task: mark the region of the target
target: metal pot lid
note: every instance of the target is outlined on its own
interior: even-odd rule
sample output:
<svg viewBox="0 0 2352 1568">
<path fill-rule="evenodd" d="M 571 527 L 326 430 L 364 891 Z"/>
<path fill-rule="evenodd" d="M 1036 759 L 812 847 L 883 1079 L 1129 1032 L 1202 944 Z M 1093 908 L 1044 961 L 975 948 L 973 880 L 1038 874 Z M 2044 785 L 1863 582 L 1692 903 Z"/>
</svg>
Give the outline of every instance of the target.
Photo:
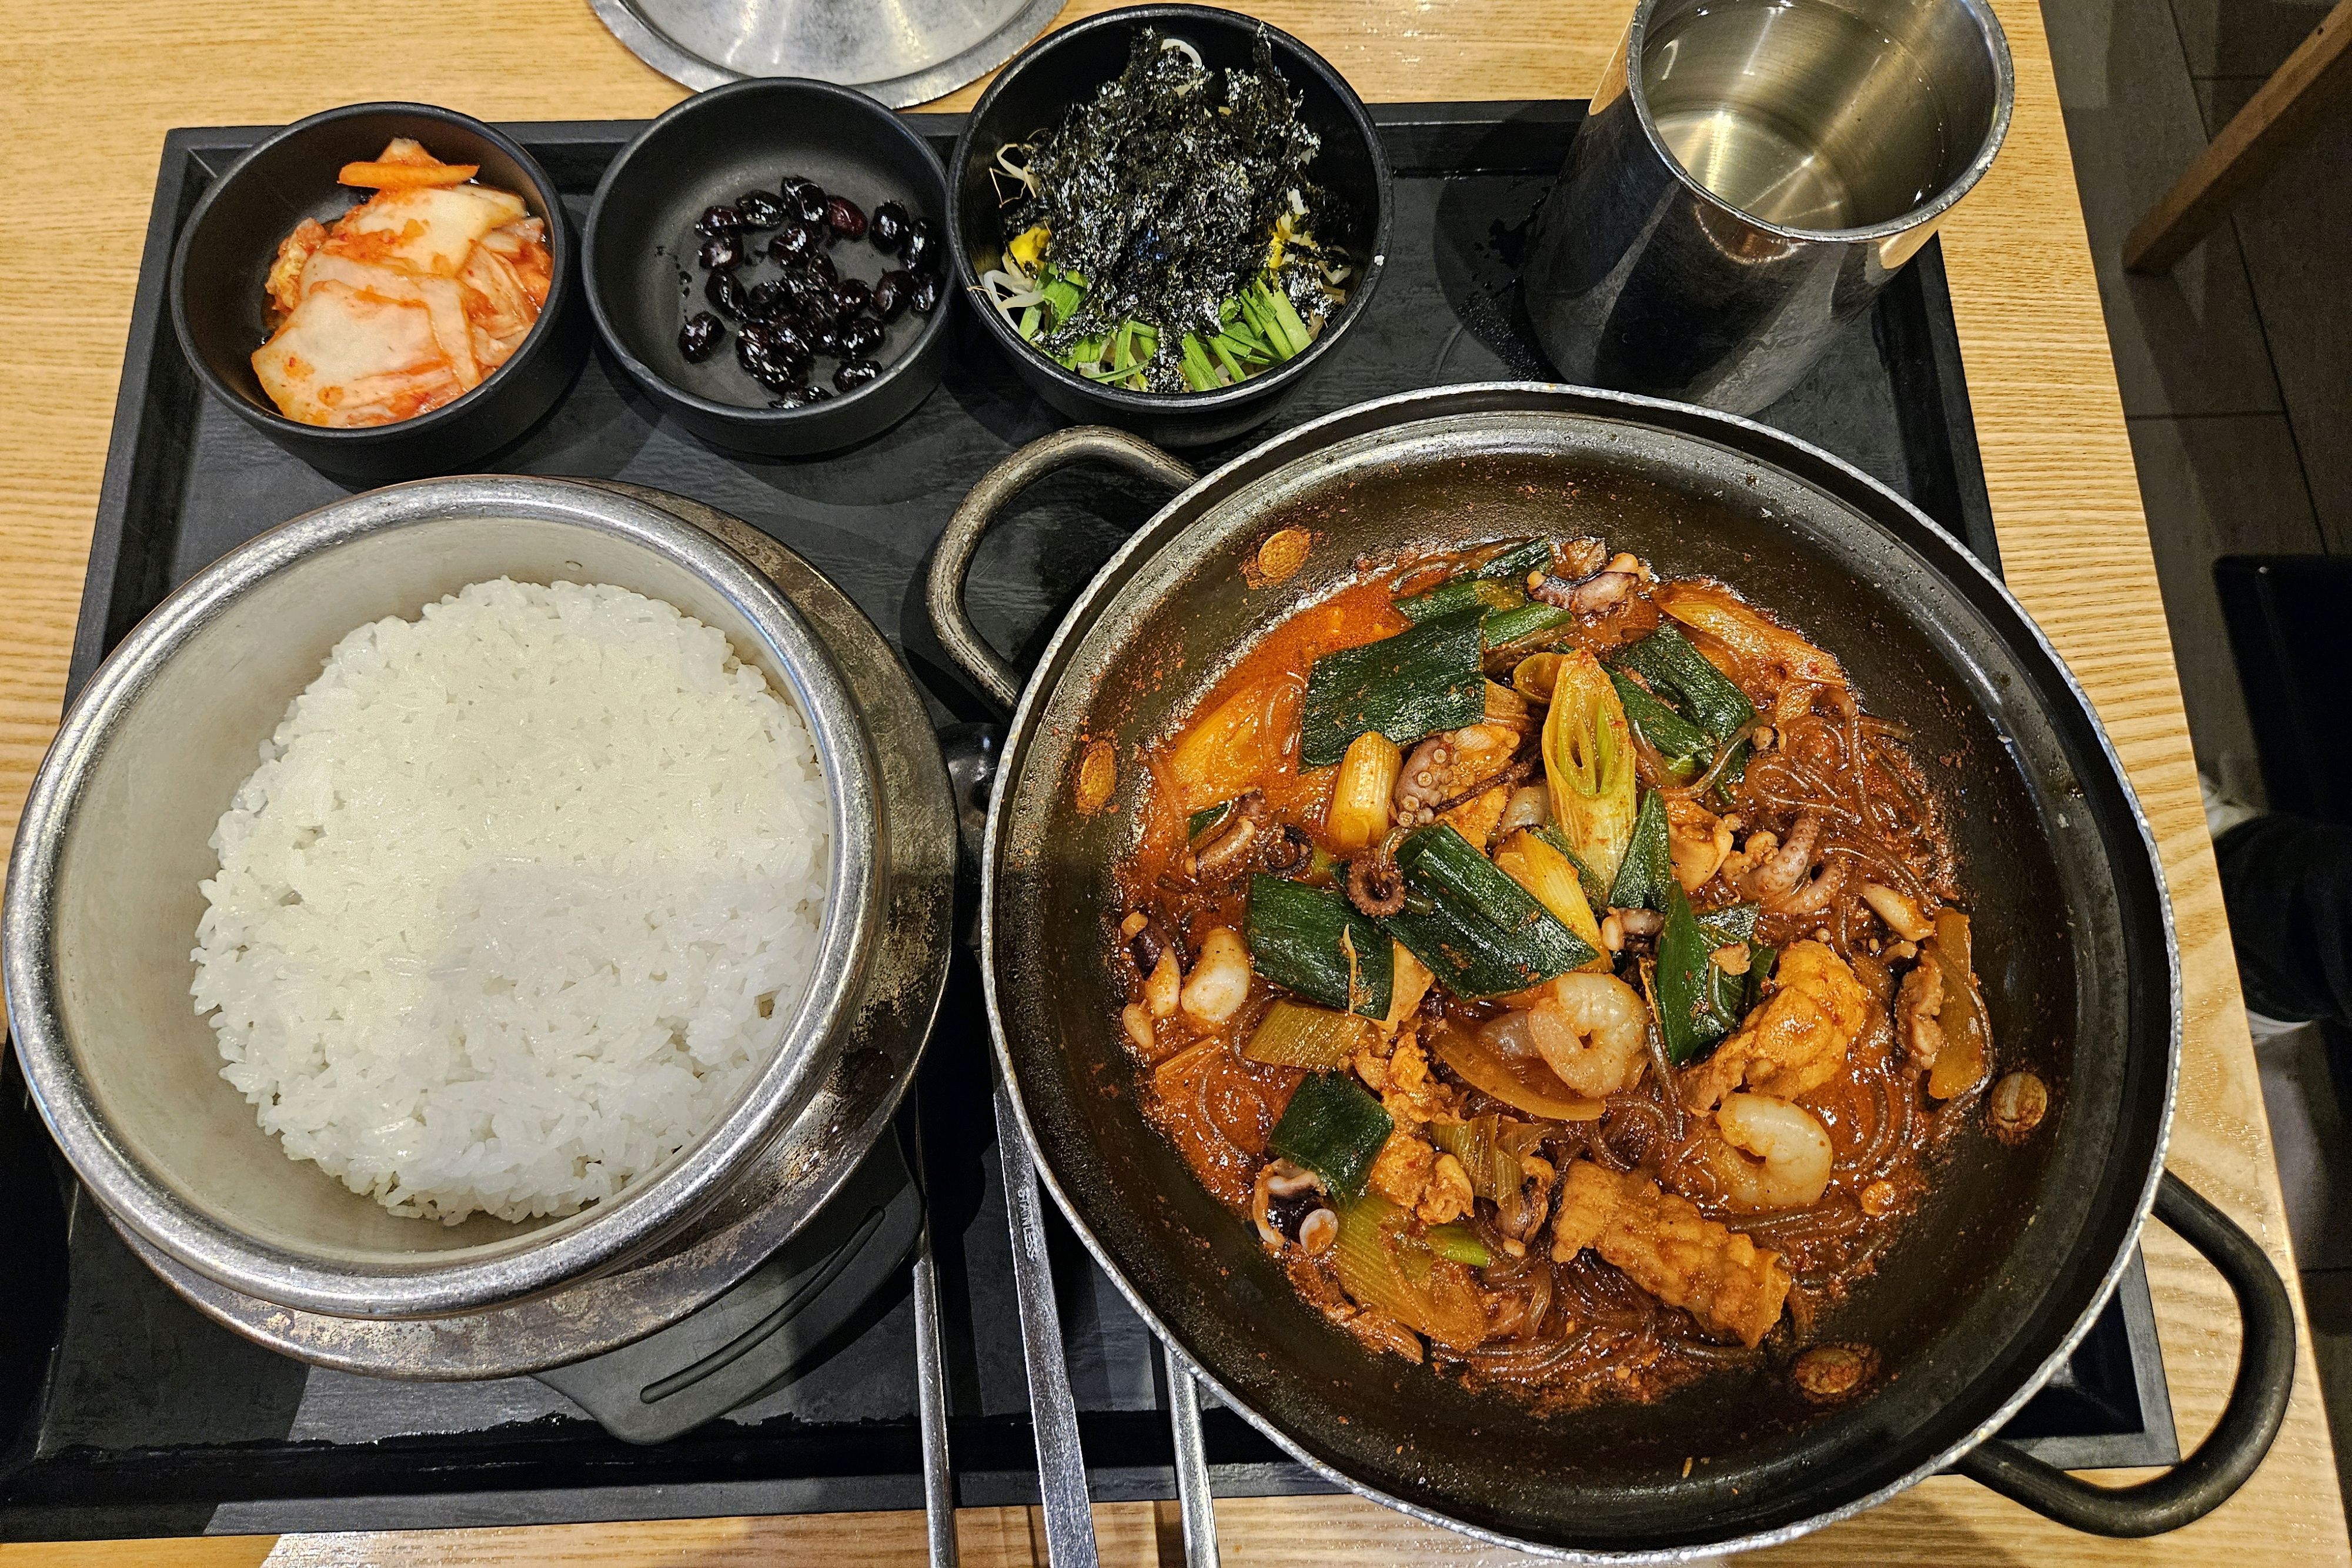
<svg viewBox="0 0 2352 1568">
<path fill-rule="evenodd" d="M 718 537 L 771 579 L 815 629 L 838 664 L 866 721 L 877 770 L 877 852 L 887 917 L 849 1014 L 856 1021 L 826 1045 L 822 1082 L 761 1155 L 685 1230 L 647 1257 L 530 1299 L 471 1314 L 411 1320 L 347 1318 L 275 1306 L 215 1283 L 116 1226 L 136 1253 L 198 1309 L 241 1335 L 299 1360 L 366 1375 L 462 1381 L 523 1375 L 601 1354 L 672 1324 L 736 1285 L 794 1234 L 845 1182 L 887 1124 L 911 1078 L 942 1000 L 950 951 L 957 824 L 936 735 L 912 680 L 875 626 L 847 597 L 795 554 L 737 518 L 688 499 L 630 484 L 581 481 L 656 507 Z"/>
<path fill-rule="evenodd" d="M 906 108 L 946 95 L 1001 65 L 1043 32 L 1062 8 L 1062 0 L 957 0 L 953 5 L 878 6 L 863 0 L 590 0 L 596 16 L 632 53 L 670 78 L 698 91 L 748 78 L 805 77 L 854 88 L 893 108 Z"/>
</svg>

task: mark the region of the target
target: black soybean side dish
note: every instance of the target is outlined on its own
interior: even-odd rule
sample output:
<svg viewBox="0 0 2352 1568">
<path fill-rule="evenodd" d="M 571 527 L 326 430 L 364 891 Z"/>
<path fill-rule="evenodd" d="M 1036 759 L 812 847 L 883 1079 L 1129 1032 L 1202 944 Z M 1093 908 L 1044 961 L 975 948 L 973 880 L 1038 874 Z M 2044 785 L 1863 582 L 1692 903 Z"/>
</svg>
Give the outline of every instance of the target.
<svg viewBox="0 0 2352 1568">
<path fill-rule="evenodd" d="M 908 414 L 938 383 L 956 309 L 940 276 L 948 258 L 935 225 L 948 208 L 944 177 L 930 146 L 888 110 L 854 90 L 803 79 L 759 78 L 716 89 L 683 101 L 649 126 L 610 166 L 590 209 L 583 262 L 591 310 L 613 359 L 668 419 L 712 444 L 753 456 L 809 456 L 871 438 Z"/>
<path fill-rule="evenodd" d="M 696 309 L 690 295 L 678 338 L 679 351 L 690 363 L 709 360 L 727 340 L 729 322 L 735 324 L 734 361 L 774 399 L 772 406 L 824 402 L 878 380 L 883 367 L 874 356 L 887 340 L 889 323 L 909 309 L 919 317 L 930 315 L 940 298 L 935 277 L 927 290 L 910 267 L 933 270 L 933 256 L 911 242 L 929 225 L 896 199 L 878 204 L 872 219 L 853 201 L 800 175 L 785 175 L 774 194 L 760 188 L 704 210 L 693 226 L 702 241 L 696 264 L 707 275 L 702 291 L 710 309 Z M 868 239 L 886 268 L 873 285 L 840 271 L 845 254 L 826 247 Z M 761 254 L 777 267 L 773 277 L 746 285 L 742 274 Z M 831 390 L 812 381 L 819 359 L 835 360 Z"/>
</svg>

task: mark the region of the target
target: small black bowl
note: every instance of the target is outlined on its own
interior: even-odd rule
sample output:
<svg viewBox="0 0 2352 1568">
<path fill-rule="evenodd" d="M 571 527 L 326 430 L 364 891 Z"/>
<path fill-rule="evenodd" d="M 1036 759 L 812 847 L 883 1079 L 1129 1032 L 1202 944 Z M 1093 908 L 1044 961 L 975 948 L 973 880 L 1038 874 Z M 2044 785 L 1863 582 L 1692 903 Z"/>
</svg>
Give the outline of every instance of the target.
<svg viewBox="0 0 2352 1568">
<path fill-rule="evenodd" d="M 1156 4 L 1113 10 L 1050 35 L 1006 65 L 976 105 L 951 157 L 949 225 L 959 284 L 1021 378 L 1049 404 L 1075 420 L 1116 424 L 1165 446 L 1202 445 L 1229 439 L 1266 421 L 1362 314 L 1383 267 L 1391 223 L 1391 171 L 1366 106 L 1334 68 L 1299 41 L 1247 16 L 1207 6 Z M 1276 67 L 1303 102 L 1302 115 L 1322 141 L 1307 173 L 1327 193 L 1327 210 L 1318 214 L 1318 237 L 1345 245 L 1359 261 L 1346 303 L 1303 353 L 1267 372 L 1209 392 L 1150 393 L 1097 384 L 1070 371 L 1029 346 L 989 302 L 980 277 L 1000 266 L 1004 237 L 998 193 L 990 173 L 1002 145 L 1030 141 L 1058 125 L 1067 110 L 1118 75 L 1128 60 L 1132 35 L 1147 26 L 1192 45 L 1212 72 L 1251 64 L 1256 37 L 1266 36 Z"/>
<path fill-rule="evenodd" d="M 191 214 L 174 253 L 170 291 L 173 327 L 183 353 L 213 393 L 278 444 L 331 476 L 372 484 L 461 470 L 524 433 L 564 394 L 584 362 L 589 336 L 579 308 L 572 245 L 557 187 L 538 162 L 511 139 L 486 123 L 446 109 L 416 103 L 380 102 L 336 108 L 293 123 L 247 152 L 213 183 Z M 282 415 L 259 384 L 249 357 L 268 340 L 266 277 L 281 239 L 307 216 L 330 223 L 361 203 L 366 193 L 335 183 L 343 163 L 375 159 L 390 141 L 404 135 L 445 162 L 479 164 L 478 182 L 513 192 L 544 222 L 553 266 L 551 288 L 537 322 L 512 356 L 480 384 L 445 405 L 395 424 L 348 429 L 309 425 Z"/>
<path fill-rule="evenodd" d="M 680 328 L 694 314 L 709 309 L 695 224 L 704 212 L 755 189 L 775 193 L 785 178 L 803 178 L 854 203 L 867 218 L 882 202 L 894 201 L 937 226 L 947 210 L 945 179 L 936 154 L 895 113 L 864 94 L 823 81 L 751 78 L 684 99 L 652 123 L 610 166 L 595 194 L 585 226 L 583 278 L 595 328 L 626 372 L 678 423 L 714 445 L 753 455 L 800 456 L 837 449 L 885 431 L 914 410 L 939 382 L 946 354 L 952 288 L 940 287 L 939 306 L 927 316 L 907 311 L 887 326 L 876 380 L 819 403 L 771 406 L 775 397 L 736 362 L 737 321 L 725 321 L 725 339 L 707 359 L 688 362 L 679 346 Z M 867 282 L 904 263 L 873 245 L 869 236 L 820 244 L 840 277 Z M 780 275 L 766 251 L 773 229 L 749 233 L 739 278 L 747 285 Z M 808 380 L 831 390 L 835 359 L 819 358 Z"/>
</svg>

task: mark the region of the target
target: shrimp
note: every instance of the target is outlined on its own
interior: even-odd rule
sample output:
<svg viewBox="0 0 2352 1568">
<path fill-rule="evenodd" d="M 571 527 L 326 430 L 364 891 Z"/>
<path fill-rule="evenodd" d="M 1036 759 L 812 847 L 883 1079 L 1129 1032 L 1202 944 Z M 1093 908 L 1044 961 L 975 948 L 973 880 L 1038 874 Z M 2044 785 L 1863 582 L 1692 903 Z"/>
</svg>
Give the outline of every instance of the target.
<svg viewBox="0 0 2352 1568">
<path fill-rule="evenodd" d="M 1537 992 L 1532 1005 L 1493 1020 L 1483 1032 L 1517 1031 L 1569 1089 L 1597 1100 L 1633 1086 L 1647 1061 L 1648 1009 L 1639 992 L 1608 974 L 1580 971 L 1559 976 Z"/>
<path fill-rule="evenodd" d="M 1735 1093 L 1727 1096 L 1716 1113 L 1715 1127 L 1721 1140 L 1706 1145 L 1707 1164 L 1723 1188 L 1728 1207 L 1744 1211 L 1805 1208 L 1820 1201 L 1832 1174 L 1833 1153 L 1829 1136 L 1815 1115 L 1789 1101 L 1760 1093 Z"/>
<path fill-rule="evenodd" d="M 1669 855 L 1674 874 L 1686 893 L 1695 894 L 1714 876 L 1732 850 L 1738 818 L 1719 818 L 1696 801 L 1676 799 L 1666 803 Z"/>
</svg>

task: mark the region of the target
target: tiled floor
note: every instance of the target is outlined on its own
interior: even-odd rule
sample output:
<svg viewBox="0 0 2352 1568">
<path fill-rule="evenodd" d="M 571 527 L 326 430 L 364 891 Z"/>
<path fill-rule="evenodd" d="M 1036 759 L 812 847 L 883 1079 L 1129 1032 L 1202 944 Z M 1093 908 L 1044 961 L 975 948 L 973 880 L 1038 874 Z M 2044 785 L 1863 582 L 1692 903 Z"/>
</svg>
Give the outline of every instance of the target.
<svg viewBox="0 0 2352 1568">
<path fill-rule="evenodd" d="M 2242 799 L 2261 798 L 2252 737 L 2210 570 L 2217 554 L 2352 549 L 2352 298 L 2344 237 L 2352 232 L 2352 115 L 2347 115 L 2236 207 L 2234 217 L 2164 277 L 2126 277 L 2118 259 L 2126 232 L 2326 10 L 2326 0 L 2046 0 L 2044 14 L 2174 640 L 2193 736 L 2202 769 Z"/>
<path fill-rule="evenodd" d="M 2323 1392 L 2336 1445 L 2339 1484 L 2352 1498 L 2352 1142 L 2346 1136 L 2351 1124 L 2314 1025 L 2256 1045 L 2258 1062 L 2302 1277 L 2301 1281 Z"/>
<path fill-rule="evenodd" d="M 2242 799 L 2261 799 L 2252 737 L 2210 574 L 2219 554 L 2352 551 L 2352 110 L 2341 112 L 2262 186 L 2240 198 L 2231 220 L 2165 277 L 2126 277 L 2118 257 L 2127 230 L 2323 16 L 2330 0 L 2045 0 L 2043 8 L 2200 768 Z M 2332 1071 L 2315 1027 L 2262 1042 L 2257 1053 L 2330 1421 L 2338 1437 L 2339 1473 L 2352 1494 L 2352 1163 L 2351 1071 Z"/>
</svg>

